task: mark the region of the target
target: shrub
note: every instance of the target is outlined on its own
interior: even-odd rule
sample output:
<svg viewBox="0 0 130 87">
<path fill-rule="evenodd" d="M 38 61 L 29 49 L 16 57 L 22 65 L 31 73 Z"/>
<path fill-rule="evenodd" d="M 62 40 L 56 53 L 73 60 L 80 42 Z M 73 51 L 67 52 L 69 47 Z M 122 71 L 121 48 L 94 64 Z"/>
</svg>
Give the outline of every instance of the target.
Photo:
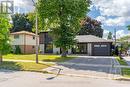
<svg viewBox="0 0 130 87">
<path fill-rule="evenodd" d="M 15 54 L 21 54 L 21 50 L 19 46 L 15 46 Z"/>
</svg>

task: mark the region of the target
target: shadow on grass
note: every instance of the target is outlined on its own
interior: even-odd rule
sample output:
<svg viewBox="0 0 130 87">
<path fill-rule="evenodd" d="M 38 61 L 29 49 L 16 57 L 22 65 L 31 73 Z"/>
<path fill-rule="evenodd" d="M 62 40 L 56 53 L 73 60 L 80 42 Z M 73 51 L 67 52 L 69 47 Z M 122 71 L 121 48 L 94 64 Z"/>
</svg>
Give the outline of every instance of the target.
<svg viewBox="0 0 130 87">
<path fill-rule="evenodd" d="M 18 64 L 15 62 L 9 62 L 5 61 L 1 63 L 0 66 L 0 72 L 4 72 L 8 73 L 17 71 L 22 69 L 22 66 Z"/>
<path fill-rule="evenodd" d="M 64 62 L 75 58 L 77 57 L 57 57 L 54 59 L 44 59 L 41 61 L 48 62 Z"/>
</svg>

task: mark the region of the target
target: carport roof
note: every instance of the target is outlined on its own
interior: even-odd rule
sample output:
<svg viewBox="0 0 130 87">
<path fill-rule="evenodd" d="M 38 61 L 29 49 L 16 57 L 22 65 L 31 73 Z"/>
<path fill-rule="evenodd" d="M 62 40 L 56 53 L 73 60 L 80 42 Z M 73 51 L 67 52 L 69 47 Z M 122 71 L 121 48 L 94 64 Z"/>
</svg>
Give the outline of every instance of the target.
<svg viewBox="0 0 130 87">
<path fill-rule="evenodd" d="M 79 43 L 83 43 L 96 42 L 113 42 L 113 40 L 108 40 L 94 36 L 95 35 L 78 35 L 77 37 L 76 35 L 76 39 Z"/>
</svg>

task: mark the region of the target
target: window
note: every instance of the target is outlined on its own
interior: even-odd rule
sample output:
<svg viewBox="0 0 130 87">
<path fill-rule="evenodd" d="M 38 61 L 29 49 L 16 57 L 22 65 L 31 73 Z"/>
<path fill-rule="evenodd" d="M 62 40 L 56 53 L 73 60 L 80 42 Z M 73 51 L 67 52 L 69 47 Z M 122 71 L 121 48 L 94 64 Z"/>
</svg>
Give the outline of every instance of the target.
<svg viewBox="0 0 130 87">
<path fill-rule="evenodd" d="M 94 47 L 100 47 L 100 45 L 94 45 Z"/>
<path fill-rule="evenodd" d="M 101 47 L 107 47 L 107 45 L 101 45 Z"/>
<path fill-rule="evenodd" d="M 32 46 L 33 50 L 35 47 L 36 46 Z"/>
<path fill-rule="evenodd" d="M 33 40 L 35 40 L 35 36 L 33 36 Z"/>
<path fill-rule="evenodd" d="M 14 35 L 14 39 L 18 39 L 19 37 L 19 35 Z"/>
</svg>

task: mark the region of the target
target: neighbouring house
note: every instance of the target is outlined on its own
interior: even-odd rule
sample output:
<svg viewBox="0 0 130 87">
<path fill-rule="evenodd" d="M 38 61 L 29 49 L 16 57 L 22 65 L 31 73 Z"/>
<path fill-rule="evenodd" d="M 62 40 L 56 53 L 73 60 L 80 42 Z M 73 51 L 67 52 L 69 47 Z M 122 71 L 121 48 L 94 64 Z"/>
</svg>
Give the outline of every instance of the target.
<svg viewBox="0 0 130 87">
<path fill-rule="evenodd" d="M 12 42 L 11 43 L 14 50 L 16 49 L 16 46 L 19 46 L 21 50 L 21 53 L 26 54 L 31 54 L 35 53 L 36 37 L 35 39 L 36 35 L 35 34 L 30 32 L 25 31 L 21 31 L 19 32 L 15 32 L 10 34 L 11 40 L 12 38 Z M 38 46 L 39 44 L 39 35 L 38 37 Z"/>
<path fill-rule="evenodd" d="M 111 54 L 111 49 L 113 41 L 112 40 L 108 40 L 104 39 L 91 35 L 79 35 L 78 37 L 77 35 L 75 39 L 77 40 L 77 45 L 76 45 L 71 49 L 68 50 L 68 54 L 84 54 L 92 56 L 110 56 Z M 39 43 L 41 52 L 44 54 L 45 53 L 50 53 L 59 54 L 61 53 L 61 49 L 56 47 L 53 43 L 53 41 L 51 37 L 48 33 L 49 32 L 43 32 L 39 34 L 39 39 L 40 37 L 39 41 L 40 41 Z"/>
</svg>

